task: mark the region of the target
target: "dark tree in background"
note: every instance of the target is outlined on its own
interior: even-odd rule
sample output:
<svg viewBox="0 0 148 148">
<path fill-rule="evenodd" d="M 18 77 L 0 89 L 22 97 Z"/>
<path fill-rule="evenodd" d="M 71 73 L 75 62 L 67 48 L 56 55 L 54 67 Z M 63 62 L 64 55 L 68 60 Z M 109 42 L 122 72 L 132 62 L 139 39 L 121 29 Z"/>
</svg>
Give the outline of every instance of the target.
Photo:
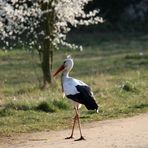
<svg viewBox="0 0 148 148">
<path fill-rule="evenodd" d="M 89 4 L 86 8 L 86 10 L 94 9 L 95 8 L 99 8 L 100 10 L 100 14 L 105 20 L 113 25 L 117 26 L 118 24 L 123 25 L 127 23 L 127 24 L 135 22 L 136 23 L 147 23 L 148 21 L 148 0 L 106 0 L 108 1 L 102 0 L 95 0 Z"/>
</svg>

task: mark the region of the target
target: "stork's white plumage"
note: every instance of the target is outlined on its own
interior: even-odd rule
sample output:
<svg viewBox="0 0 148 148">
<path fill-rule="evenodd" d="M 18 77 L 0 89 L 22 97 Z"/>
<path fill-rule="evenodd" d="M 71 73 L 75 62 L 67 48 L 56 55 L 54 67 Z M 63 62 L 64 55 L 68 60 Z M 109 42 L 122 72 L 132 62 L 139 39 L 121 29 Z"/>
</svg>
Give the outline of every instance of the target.
<svg viewBox="0 0 148 148">
<path fill-rule="evenodd" d="M 83 82 L 79 80 L 75 79 L 71 77 L 69 77 L 69 73 L 73 67 L 74 63 L 72 58 L 70 57 L 72 56 L 68 56 L 64 61 L 64 62 L 60 68 L 57 71 L 54 75 L 55 76 L 61 71 L 62 71 L 61 80 L 62 87 L 62 91 L 65 93 L 66 97 L 72 100 L 74 105 L 74 107 L 76 114 L 74 118 L 74 121 L 71 136 L 66 138 L 67 139 L 73 138 L 73 134 L 76 121 L 77 119 L 78 121 L 78 122 L 80 133 L 80 138 L 77 140 L 84 140 L 84 137 L 82 135 L 80 122 L 79 115 L 79 110 L 82 104 L 89 110 L 96 110 L 98 113 L 98 106 L 95 100 L 92 92 L 89 86 Z"/>
</svg>

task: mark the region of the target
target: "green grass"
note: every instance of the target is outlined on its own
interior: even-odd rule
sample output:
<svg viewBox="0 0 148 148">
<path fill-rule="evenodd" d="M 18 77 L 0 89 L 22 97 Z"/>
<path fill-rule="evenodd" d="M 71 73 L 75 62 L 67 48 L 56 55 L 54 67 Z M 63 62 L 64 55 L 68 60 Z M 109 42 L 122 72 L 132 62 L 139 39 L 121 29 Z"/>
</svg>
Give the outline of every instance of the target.
<svg viewBox="0 0 148 148">
<path fill-rule="evenodd" d="M 100 34 L 95 34 L 71 35 L 70 39 L 84 46 L 84 51 L 80 52 L 75 50 L 66 50 L 56 51 L 54 56 L 53 73 L 63 61 L 66 55 L 71 54 L 75 62 L 75 66 L 71 72 L 71 76 L 82 80 L 91 86 L 95 95 L 97 101 L 100 107 L 100 113 L 97 114 L 93 111 L 87 111 L 84 105 L 81 110 L 81 119 L 83 123 L 113 118 L 125 117 L 148 111 L 148 36 L 143 33 L 123 33 L 125 34 L 117 33 L 104 33 Z M 7 135 L 18 132 L 28 132 L 46 130 L 57 130 L 63 128 L 69 128 L 71 121 L 71 117 L 73 114 L 73 110 L 67 98 L 62 98 L 60 77 L 57 77 L 54 81 L 53 85 L 47 90 L 41 90 L 40 88 L 42 80 L 42 74 L 37 53 L 35 51 L 32 55 L 29 51 L 17 50 L 6 52 L 0 50 L 0 135 Z"/>
</svg>

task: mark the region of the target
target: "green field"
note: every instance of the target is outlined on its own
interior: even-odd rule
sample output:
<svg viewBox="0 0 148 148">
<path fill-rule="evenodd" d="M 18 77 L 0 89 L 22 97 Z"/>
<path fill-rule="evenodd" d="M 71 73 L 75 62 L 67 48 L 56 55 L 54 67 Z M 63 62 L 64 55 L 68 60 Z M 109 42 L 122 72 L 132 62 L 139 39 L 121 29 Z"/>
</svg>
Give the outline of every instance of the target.
<svg viewBox="0 0 148 148">
<path fill-rule="evenodd" d="M 81 112 L 81 119 L 83 123 L 113 118 L 125 117 L 148 111 L 148 35 L 141 33 L 100 33 L 87 34 L 83 33 L 82 35 L 71 35 L 70 39 L 84 46 L 84 51 L 82 52 L 75 50 L 65 50 L 55 51 L 54 56 L 53 73 L 63 61 L 67 54 L 71 54 L 74 59 L 75 63 L 73 70 L 71 72 L 71 76 L 80 79 L 91 86 L 97 101 L 100 107 L 100 113 L 98 114 L 92 111 L 87 111 L 85 107 L 82 107 Z M 30 52 L 26 50 L 19 49 L 11 51 L 5 52 L 1 50 L 0 53 L 0 135 L 8 135 L 13 133 L 38 131 L 45 130 L 57 130 L 63 128 L 69 128 L 71 124 L 71 118 L 73 114 L 73 109 L 66 98 L 62 98 L 60 81 L 60 77 L 57 77 L 51 87 L 47 90 L 41 90 L 40 88 L 42 80 L 42 74 L 40 66 L 40 61 L 36 52 Z"/>
</svg>

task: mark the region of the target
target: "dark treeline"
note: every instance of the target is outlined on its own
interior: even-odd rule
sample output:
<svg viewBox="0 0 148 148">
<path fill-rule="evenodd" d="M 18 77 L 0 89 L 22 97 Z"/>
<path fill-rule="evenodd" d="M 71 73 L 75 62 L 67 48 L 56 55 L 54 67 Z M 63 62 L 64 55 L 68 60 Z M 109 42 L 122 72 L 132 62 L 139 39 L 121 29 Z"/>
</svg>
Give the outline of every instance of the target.
<svg viewBox="0 0 148 148">
<path fill-rule="evenodd" d="M 147 30 L 146 28 L 146 24 L 148 24 L 148 0 L 105 0 L 94 0 L 86 7 L 86 11 L 93 10 L 95 7 L 96 9 L 99 8 L 100 10 L 100 16 L 101 16 L 105 19 L 107 24 L 110 24 L 110 26 L 118 27 L 118 29 L 127 29 L 125 28 L 131 29 L 132 27 L 133 31 L 135 28 L 136 30 L 139 29 Z"/>
</svg>

